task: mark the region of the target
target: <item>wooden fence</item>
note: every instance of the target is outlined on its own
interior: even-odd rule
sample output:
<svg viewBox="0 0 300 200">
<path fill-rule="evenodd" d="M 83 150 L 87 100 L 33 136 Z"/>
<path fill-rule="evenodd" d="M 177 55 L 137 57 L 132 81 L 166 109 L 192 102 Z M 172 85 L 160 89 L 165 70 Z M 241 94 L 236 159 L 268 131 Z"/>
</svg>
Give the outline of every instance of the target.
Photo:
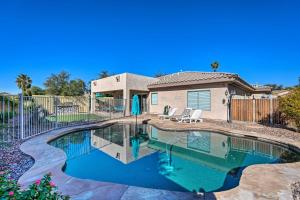
<svg viewBox="0 0 300 200">
<path fill-rule="evenodd" d="M 253 122 L 265 124 L 279 124 L 283 125 L 286 124 L 286 121 L 280 112 L 278 108 L 279 106 L 279 100 L 277 99 L 232 99 L 231 110 L 231 114 L 232 120 L 243 121 Z"/>
</svg>

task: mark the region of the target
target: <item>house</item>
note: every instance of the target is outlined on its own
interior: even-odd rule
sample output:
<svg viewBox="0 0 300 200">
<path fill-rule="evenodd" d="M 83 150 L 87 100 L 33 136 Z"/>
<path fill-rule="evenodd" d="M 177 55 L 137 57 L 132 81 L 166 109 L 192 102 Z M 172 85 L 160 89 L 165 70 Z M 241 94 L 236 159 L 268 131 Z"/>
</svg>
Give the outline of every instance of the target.
<svg viewBox="0 0 300 200">
<path fill-rule="evenodd" d="M 271 89 L 258 90 L 238 76 L 237 74 L 217 72 L 179 72 L 156 78 L 150 77 L 127 73 L 116 75 L 102 79 L 92 81 L 91 90 L 93 96 L 95 97 L 100 94 L 115 99 L 125 99 L 126 115 L 130 115 L 130 100 L 134 94 L 139 95 L 141 103 L 141 108 L 143 112 L 154 114 L 161 114 L 163 111 L 165 106 L 167 105 L 178 108 L 177 114 L 180 114 L 185 108 L 202 109 L 203 111 L 203 118 L 227 120 L 228 116 L 228 105 L 229 99 L 233 96 L 243 98 L 250 98 L 254 95 L 261 94 L 267 94 L 271 92 Z"/>
</svg>

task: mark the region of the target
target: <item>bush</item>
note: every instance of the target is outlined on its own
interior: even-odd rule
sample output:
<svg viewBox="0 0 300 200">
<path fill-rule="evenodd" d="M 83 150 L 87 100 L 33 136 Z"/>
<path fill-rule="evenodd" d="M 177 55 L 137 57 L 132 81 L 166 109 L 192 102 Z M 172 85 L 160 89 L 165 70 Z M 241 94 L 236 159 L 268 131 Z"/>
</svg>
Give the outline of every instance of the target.
<svg viewBox="0 0 300 200">
<path fill-rule="evenodd" d="M 67 196 L 63 196 L 56 192 L 57 187 L 55 185 L 51 180 L 50 174 L 45 175 L 41 180 L 37 180 L 34 184 L 30 185 L 28 190 L 21 190 L 19 185 L 18 185 L 16 181 L 8 178 L 8 174 L 5 172 L 0 172 L 0 199 L 17 200 L 29 199 L 40 200 L 62 200 L 69 199 L 69 197 Z"/>
<path fill-rule="evenodd" d="M 6 112 L 0 112 L 0 120 L 2 123 L 3 119 L 5 123 L 8 123 L 9 119 L 12 119 L 14 115 L 15 117 L 16 113 L 17 112 L 13 112 L 9 111 L 11 112 L 4 111 Z"/>
<path fill-rule="evenodd" d="M 279 102 L 279 107 L 280 111 L 284 114 L 287 119 L 294 121 L 299 131 L 300 129 L 300 87 L 296 87 L 290 94 L 286 95 L 288 96 L 280 97 Z"/>
<path fill-rule="evenodd" d="M 293 198 L 295 200 L 300 200 L 300 182 L 299 181 L 294 183 L 291 185 L 291 187 Z"/>
</svg>

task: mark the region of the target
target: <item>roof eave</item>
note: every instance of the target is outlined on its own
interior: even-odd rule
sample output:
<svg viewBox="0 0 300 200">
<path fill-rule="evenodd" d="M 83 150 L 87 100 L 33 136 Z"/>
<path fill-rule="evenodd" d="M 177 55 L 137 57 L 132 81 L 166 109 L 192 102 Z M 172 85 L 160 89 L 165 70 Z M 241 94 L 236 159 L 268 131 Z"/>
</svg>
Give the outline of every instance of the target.
<svg viewBox="0 0 300 200">
<path fill-rule="evenodd" d="M 157 84 L 152 84 L 148 85 L 148 89 L 162 88 L 171 87 L 185 86 L 192 85 L 213 84 L 211 83 L 226 83 L 234 81 L 234 79 L 232 80 L 227 78 L 223 78 L 221 79 L 217 79 L 219 80 L 214 79 L 206 80 L 199 80 L 189 81 L 187 82 L 185 81 L 173 83 Z"/>
</svg>

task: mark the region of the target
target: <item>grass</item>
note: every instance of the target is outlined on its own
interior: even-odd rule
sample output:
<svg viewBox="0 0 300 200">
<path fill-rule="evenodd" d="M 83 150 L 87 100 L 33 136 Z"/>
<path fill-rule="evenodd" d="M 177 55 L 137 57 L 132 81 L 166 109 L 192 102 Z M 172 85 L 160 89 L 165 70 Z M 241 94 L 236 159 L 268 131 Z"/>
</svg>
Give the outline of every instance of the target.
<svg viewBox="0 0 300 200">
<path fill-rule="evenodd" d="M 1 122 L 0 127 L 1 128 L 8 128 L 9 127 L 6 123 L 2 124 Z"/>
<path fill-rule="evenodd" d="M 58 115 L 57 117 L 57 121 L 60 122 L 73 122 L 78 121 L 93 120 L 97 120 L 103 118 L 99 116 L 94 114 L 81 113 L 79 114 L 68 114 Z M 55 122 L 56 120 L 56 116 L 49 116 L 45 118 L 51 122 Z"/>
</svg>

